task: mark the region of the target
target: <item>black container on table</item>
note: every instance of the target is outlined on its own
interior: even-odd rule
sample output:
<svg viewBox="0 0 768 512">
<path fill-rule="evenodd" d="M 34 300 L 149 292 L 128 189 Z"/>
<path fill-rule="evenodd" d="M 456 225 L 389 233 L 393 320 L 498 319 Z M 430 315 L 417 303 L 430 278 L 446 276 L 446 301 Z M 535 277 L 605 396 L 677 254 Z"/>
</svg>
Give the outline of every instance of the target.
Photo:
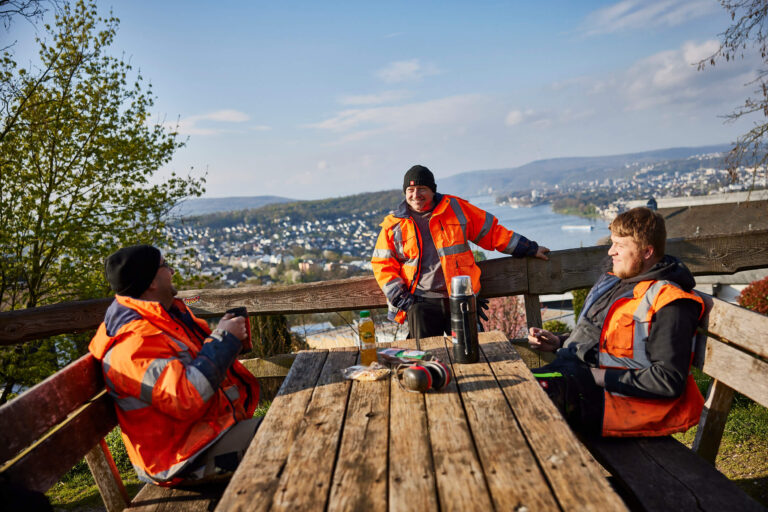
<svg viewBox="0 0 768 512">
<path fill-rule="evenodd" d="M 451 281 L 450 311 L 454 361 L 458 363 L 476 363 L 479 359 L 477 306 L 475 294 L 472 289 L 471 278 L 467 276 L 454 276 Z"/>
</svg>

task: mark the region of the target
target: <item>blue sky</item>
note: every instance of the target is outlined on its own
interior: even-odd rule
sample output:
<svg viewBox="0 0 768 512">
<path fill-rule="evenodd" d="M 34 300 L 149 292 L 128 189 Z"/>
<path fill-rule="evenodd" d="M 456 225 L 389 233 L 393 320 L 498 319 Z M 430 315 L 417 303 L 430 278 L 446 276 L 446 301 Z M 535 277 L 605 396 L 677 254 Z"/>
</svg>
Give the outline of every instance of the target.
<svg viewBox="0 0 768 512">
<path fill-rule="evenodd" d="M 110 7 L 121 22 L 113 53 L 124 54 L 154 87 L 156 119 L 178 127 L 189 142 L 161 172 L 208 172 L 207 197 L 277 195 L 301 199 L 313 199 L 400 187 L 403 173 L 416 162 L 429 166 L 438 178 L 466 171 L 510 167 L 545 158 L 606 155 L 671 147 L 729 143 L 751 126 L 749 121 L 725 125 L 722 117 L 744 100 L 752 88 L 746 85 L 760 64 L 753 57 L 697 72 L 695 62 L 717 49 L 717 37 L 730 22 L 717 0 L 683 0 L 448 2 L 280 2 L 234 1 L 226 2 L 125 0 L 99 3 L 105 15 Z M 35 52 L 31 30 L 26 23 L 14 23 L 11 35 L 18 41 L 18 55 Z"/>
</svg>

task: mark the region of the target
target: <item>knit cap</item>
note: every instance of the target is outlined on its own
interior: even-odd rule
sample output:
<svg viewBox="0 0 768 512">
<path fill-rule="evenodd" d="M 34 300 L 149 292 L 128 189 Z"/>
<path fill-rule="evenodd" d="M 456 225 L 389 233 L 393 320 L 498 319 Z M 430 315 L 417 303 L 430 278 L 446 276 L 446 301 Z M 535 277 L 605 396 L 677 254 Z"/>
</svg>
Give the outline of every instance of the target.
<svg viewBox="0 0 768 512">
<path fill-rule="evenodd" d="M 111 288 L 119 295 L 124 295 L 136 298 L 140 297 L 152 282 L 158 270 L 161 259 L 161 252 L 156 248 L 150 245 L 135 245 L 119 249 L 105 260 L 105 274 Z"/>
<path fill-rule="evenodd" d="M 427 167 L 420 165 L 415 165 L 406 172 L 404 177 L 403 188 L 404 193 L 409 186 L 426 186 L 431 189 L 433 193 L 436 192 L 436 185 L 433 173 Z"/>
</svg>

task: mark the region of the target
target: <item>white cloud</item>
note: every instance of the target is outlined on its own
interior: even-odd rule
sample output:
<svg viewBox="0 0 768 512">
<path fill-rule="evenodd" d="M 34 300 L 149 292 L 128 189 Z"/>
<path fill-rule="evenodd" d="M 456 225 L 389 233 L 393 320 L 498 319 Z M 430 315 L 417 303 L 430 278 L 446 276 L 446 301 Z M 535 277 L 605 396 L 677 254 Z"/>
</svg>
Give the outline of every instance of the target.
<svg viewBox="0 0 768 512">
<path fill-rule="evenodd" d="M 718 47 L 718 41 L 710 40 L 702 43 L 687 42 L 679 49 L 661 52 L 641 60 L 634 64 L 618 79 L 617 90 L 623 92 L 627 101 L 626 109 L 631 110 L 638 110 L 666 104 L 687 105 L 710 105 L 714 102 L 724 102 L 729 103 L 744 94 L 744 84 L 750 80 L 756 67 L 746 61 L 739 61 L 698 71 L 696 65 L 698 61 L 712 54 Z"/>
<path fill-rule="evenodd" d="M 250 120 L 250 116 L 242 112 L 231 109 L 225 109 L 203 114 L 190 116 L 181 119 L 176 123 L 165 123 L 165 126 L 173 130 L 177 130 L 180 134 L 191 135 L 212 135 L 223 133 L 232 132 L 231 128 L 222 127 L 221 124 L 242 123 L 246 122 Z M 270 127 L 262 125 L 256 125 L 248 129 L 259 131 L 269 130 Z"/>
<path fill-rule="evenodd" d="M 385 132 L 394 132 L 405 136 L 425 127 L 436 126 L 444 126 L 453 131 L 460 130 L 465 126 L 487 120 L 492 114 L 489 98 L 479 95 L 472 94 L 454 96 L 422 102 L 396 106 L 349 109 L 341 111 L 331 118 L 306 126 L 319 130 L 342 134 L 341 142 L 357 141 Z"/>
<path fill-rule="evenodd" d="M 508 126 L 514 126 L 522 123 L 529 120 L 534 114 L 534 110 L 529 109 L 524 112 L 520 110 L 513 110 L 508 113 L 505 119 L 505 124 Z"/>
<path fill-rule="evenodd" d="M 404 99 L 410 96 L 409 91 L 399 90 L 389 90 L 377 94 L 359 95 L 351 95 L 343 96 L 338 100 L 341 105 L 377 105 L 396 102 Z"/>
<path fill-rule="evenodd" d="M 328 168 L 328 164 L 327 161 L 323 161 L 318 161 L 317 164 L 317 169 L 320 170 L 325 170 Z"/>
<path fill-rule="evenodd" d="M 580 31 L 589 36 L 631 30 L 642 30 L 662 26 L 671 27 L 679 25 L 694 18 L 704 16 L 719 9 L 717 3 L 711 0 L 624 0 L 597 10 L 589 14 L 581 25 Z"/>
<path fill-rule="evenodd" d="M 387 83 L 396 83 L 419 80 L 425 77 L 437 74 L 440 72 L 433 64 L 422 65 L 419 59 L 413 59 L 409 60 L 392 62 L 380 70 L 376 72 L 376 76 Z"/>
</svg>

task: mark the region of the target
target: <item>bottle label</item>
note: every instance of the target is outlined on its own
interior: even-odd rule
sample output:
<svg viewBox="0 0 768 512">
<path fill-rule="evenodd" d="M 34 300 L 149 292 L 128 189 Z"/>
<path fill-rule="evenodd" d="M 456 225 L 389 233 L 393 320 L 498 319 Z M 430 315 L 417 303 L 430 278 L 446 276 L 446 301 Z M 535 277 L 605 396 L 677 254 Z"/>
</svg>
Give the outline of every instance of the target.
<svg viewBox="0 0 768 512">
<path fill-rule="evenodd" d="M 369 343 L 374 342 L 374 334 L 370 332 L 360 332 L 360 337 L 364 343 Z"/>
</svg>

